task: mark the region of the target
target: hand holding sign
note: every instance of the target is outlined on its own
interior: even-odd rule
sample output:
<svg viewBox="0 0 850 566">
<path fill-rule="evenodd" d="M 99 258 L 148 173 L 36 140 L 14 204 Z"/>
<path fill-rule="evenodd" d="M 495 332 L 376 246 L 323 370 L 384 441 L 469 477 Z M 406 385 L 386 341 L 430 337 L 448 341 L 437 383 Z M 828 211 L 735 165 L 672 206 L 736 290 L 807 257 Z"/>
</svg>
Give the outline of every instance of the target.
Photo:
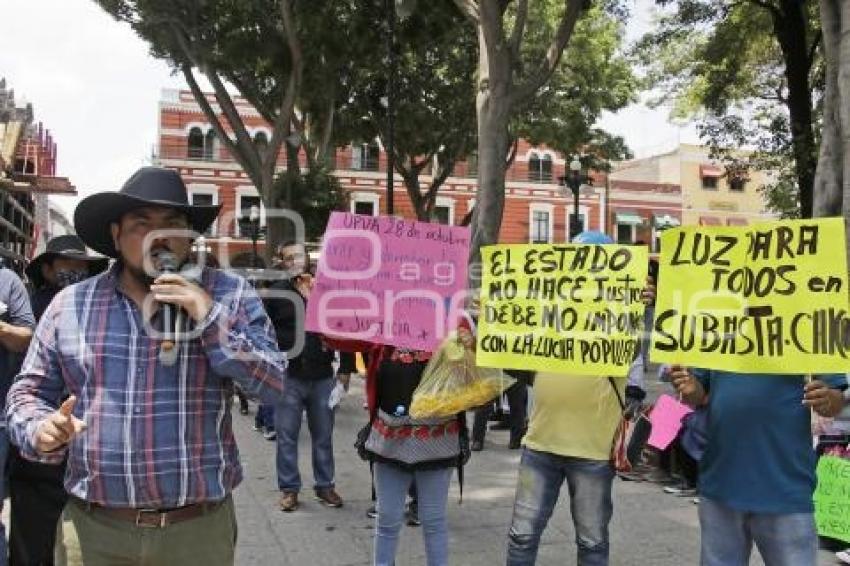
<svg viewBox="0 0 850 566">
<path fill-rule="evenodd" d="M 833 417 L 840 413 L 844 406 L 844 401 L 842 392 L 828 387 L 826 384 L 818 380 L 808 382 L 805 386 L 803 404 L 813 409 L 820 415 L 824 417 Z"/>
<path fill-rule="evenodd" d="M 680 365 L 672 365 L 669 372 L 671 382 L 678 392 L 680 397 L 695 405 L 700 405 L 704 403 L 705 397 L 705 393 L 704 389 L 698 380 L 692 376 L 686 368 Z"/>
<path fill-rule="evenodd" d="M 58 410 L 51 414 L 39 425 L 36 435 L 35 449 L 43 453 L 51 452 L 65 445 L 87 428 L 85 422 L 75 417 L 73 413 L 77 398 L 72 395 L 62 403 Z"/>
</svg>

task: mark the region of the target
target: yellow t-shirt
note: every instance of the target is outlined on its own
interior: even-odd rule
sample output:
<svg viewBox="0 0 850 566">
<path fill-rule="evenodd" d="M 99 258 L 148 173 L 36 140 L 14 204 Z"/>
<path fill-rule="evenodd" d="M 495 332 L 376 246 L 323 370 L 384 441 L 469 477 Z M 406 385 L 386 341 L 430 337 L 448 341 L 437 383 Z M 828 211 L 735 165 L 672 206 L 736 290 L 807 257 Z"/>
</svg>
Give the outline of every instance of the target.
<svg viewBox="0 0 850 566">
<path fill-rule="evenodd" d="M 539 372 L 534 379 L 533 407 L 528 429 L 523 444 L 530 449 L 566 456 L 597 460 L 609 460 L 614 436 L 622 411 L 613 388 L 607 377 L 576 376 Z M 626 378 L 615 378 L 620 394 L 624 394 Z"/>
</svg>

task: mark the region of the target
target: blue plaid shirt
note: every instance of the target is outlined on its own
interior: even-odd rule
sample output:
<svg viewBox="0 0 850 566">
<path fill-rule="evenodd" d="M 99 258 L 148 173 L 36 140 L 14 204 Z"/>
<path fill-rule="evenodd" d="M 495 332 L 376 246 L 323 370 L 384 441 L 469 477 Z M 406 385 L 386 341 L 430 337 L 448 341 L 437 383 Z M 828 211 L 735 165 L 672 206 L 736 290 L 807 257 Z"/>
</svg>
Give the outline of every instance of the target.
<svg viewBox="0 0 850 566">
<path fill-rule="evenodd" d="M 277 347 L 274 332 L 260 300 L 249 283 L 240 277 L 213 269 L 204 269 L 200 283 L 215 301 L 207 318 L 197 325 L 198 336 L 181 343 L 176 363 L 169 367 L 158 362 L 160 341 L 147 333 L 139 307 L 118 288 L 117 266 L 104 273 L 63 290 L 50 305 L 39 323 L 20 374 L 9 392 L 7 411 L 10 436 L 26 458 L 44 462 L 59 462 L 68 454 L 65 488 L 74 497 L 110 507 L 167 508 L 223 499 L 241 482 L 242 472 L 231 424 L 230 404 L 234 380 L 247 393 L 271 402 L 281 393 L 286 360 Z M 49 454 L 39 454 L 34 447 L 35 434 L 43 419 L 56 409 L 65 390 L 78 397 L 74 415 L 86 422 L 88 428 L 65 448 Z"/>
</svg>

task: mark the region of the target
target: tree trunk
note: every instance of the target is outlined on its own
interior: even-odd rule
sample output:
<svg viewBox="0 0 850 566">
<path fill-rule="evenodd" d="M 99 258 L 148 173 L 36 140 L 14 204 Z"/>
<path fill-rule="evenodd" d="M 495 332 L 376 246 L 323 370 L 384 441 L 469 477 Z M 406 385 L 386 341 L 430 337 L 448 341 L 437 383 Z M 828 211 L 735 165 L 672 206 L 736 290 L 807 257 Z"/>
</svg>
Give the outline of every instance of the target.
<svg viewBox="0 0 850 566">
<path fill-rule="evenodd" d="M 817 159 L 812 120 L 812 97 L 809 81 L 810 65 L 808 49 L 809 42 L 806 38 L 806 18 L 803 5 L 797 0 L 784 0 L 784 17 L 774 20 L 774 26 L 785 59 L 785 75 L 789 91 L 788 103 L 795 169 L 798 184 L 801 218 L 811 218 L 813 205 L 813 190 Z"/>
<path fill-rule="evenodd" d="M 844 216 L 846 226 L 850 227 L 850 4 L 844 0 L 821 0 L 820 4 L 826 65 L 826 89 L 824 99 L 824 128 L 816 180 L 815 209 L 816 216 Z M 850 247 L 848 247 L 848 265 L 850 265 Z"/>
<path fill-rule="evenodd" d="M 487 13 L 494 8 L 492 2 L 481 2 L 481 21 L 478 27 L 479 43 L 479 88 L 476 101 L 478 144 L 478 186 L 475 207 L 471 224 L 472 234 L 470 253 L 469 287 L 474 293 L 480 286 L 481 246 L 497 244 L 504 210 L 506 162 L 510 141 L 508 129 L 512 103 L 512 81 L 510 48 L 505 41 L 501 26 L 501 14 Z"/>
</svg>

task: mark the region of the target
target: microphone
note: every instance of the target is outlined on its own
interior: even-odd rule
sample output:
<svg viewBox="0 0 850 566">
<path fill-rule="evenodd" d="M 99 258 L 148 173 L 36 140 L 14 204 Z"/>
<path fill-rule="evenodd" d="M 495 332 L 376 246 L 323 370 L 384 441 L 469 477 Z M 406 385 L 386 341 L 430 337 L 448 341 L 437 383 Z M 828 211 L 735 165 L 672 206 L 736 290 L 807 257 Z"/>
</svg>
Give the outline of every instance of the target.
<svg viewBox="0 0 850 566">
<path fill-rule="evenodd" d="M 179 339 L 179 328 L 178 324 L 179 308 L 169 303 L 161 303 L 162 320 L 161 361 L 167 365 L 172 365 L 176 359 L 176 344 Z M 161 274 L 166 273 L 177 273 L 179 268 L 177 257 L 172 253 L 168 251 L 161 251 L 154 254 L 154 258 Z"/>
</svg>

